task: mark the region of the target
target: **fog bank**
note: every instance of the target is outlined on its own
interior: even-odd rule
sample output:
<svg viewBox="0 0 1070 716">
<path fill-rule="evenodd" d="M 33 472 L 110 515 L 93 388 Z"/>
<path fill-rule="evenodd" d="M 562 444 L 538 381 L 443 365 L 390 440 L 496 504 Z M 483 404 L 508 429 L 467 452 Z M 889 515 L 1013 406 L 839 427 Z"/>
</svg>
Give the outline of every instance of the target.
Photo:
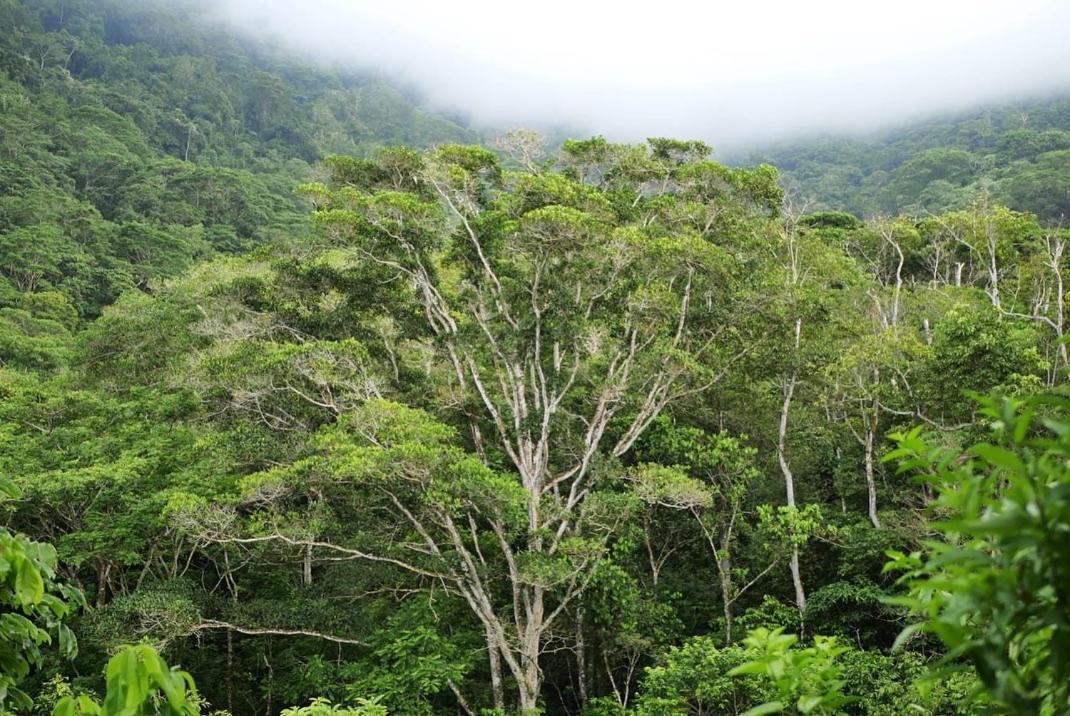
<svg viewBox="0 0 1070 716">
<path fill-rule="evenodd" d="M 321 61 L 380 71 L 419 88 L 431 106 L 467 113 L 475 123 L 493 126 L 567 126 L 624 140 L 663 135 L 705 139 L 724 151 L 804 133 L 872 130 L 925 114 L 1070 88 L 1070 3 L 1066 0 L 900 0 L 894 3 L 835 0 L 744 2 L 665 0 L 658 2 L 592 2 L 555 0 L 527 3 L 482 0 L 377 2 L 370 0 L 217 0 L 213 13 L 239 30 L 286 44 Z"/>
</svg>

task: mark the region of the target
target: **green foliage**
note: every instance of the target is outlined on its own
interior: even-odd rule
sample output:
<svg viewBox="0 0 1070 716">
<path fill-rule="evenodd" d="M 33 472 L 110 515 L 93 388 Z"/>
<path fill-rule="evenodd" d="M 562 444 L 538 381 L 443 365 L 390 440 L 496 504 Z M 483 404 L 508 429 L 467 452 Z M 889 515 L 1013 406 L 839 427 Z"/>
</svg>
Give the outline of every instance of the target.
<svg viewBox="0 0 1070 716">
<path fill-rule="evenodd" d="M 44 665 L 44 648 L 55 640 L 62 658 L 71 659 L 77 652 L 77 642 L 67 623 L 75 610 L 82 605 L 81 592 L 56 580 L 57 554 L 52 545 L 32 540 L 21 534 L 13 534 L 4 527 L 0 532 L 0 604 L 4 613 L 0 617 L 0 707 L 26 711 L 32 704 L 32 698 L 19 688 L 31 671 Z M 0 492 L 4 501 L 18 498 L 20 493 L 17 487 L 6 478 L 0 478 Z"/>
<path fill-rule="evenodd" d="M 935 492 L 935 527 L 944 539 L 928 541 L 923 549 L 909 554 L 892 552 L 886 569 L 901 572 L 906 595 L 893 601 L 906 607 L 920 620 L 902 633 L 901 643 L 920 631 L 935 635 L 948 650 L 942 662 L 949 668 L 972 667 L 991 700 L 1014 712 L 1056 714 L 1070 709 L 1070 577 L 1067 573 L 1070 544 L 1065 537 L 1070 525 L 1070 487 L 1066 467 L 1070 449 L 1070 425 L 1065 421 L 1070 405 L 1064 397 L 985 399 L 980 412 L 992 425 L 991 441 L 974 444 L 962 454 L 927 442 L 919 429 L 895 436 L 899 447 L 887 457 L 900 462 L 900 470 L 917 473 Z"/>
<path fill-rule="evenodd" d="M 670 650 L 657 664 L 647 669 L 634 713 L 671 716 L 679 714 L 844 713 L 886 716 L 908 713 L 949 714 L 976 713 L 961 703 L 972 684 L 959 676 L 929 681 L 919 690 L 913 683 L 926 673 L 923 658 L 907 653 L 892 655 L 849 647 L 827 637 L 815 637 L 811 647 L 800 648 L 796 637 L 778 628 L 755 627 L 741 644 L 719 648 L 711 638 L 698 637 Z M 615 714 L 612 701 L 591 710 L 595 713 Z"/>
<path fill-rule="evenodd" d="M 308 706 L 300 707 L 292 707 L 282 711 L 282 716 L 387 716 L 388 712 L 386 708 L 382 706 L 375 699 L 362 699 L 357 701 L 355 706 L 344 706 L 333 704 L 328 700 L 317 697 Z"/>
<path fill-rule="evenodd" d="M 715 713 L 738 714 L 752 704 L 759 703 L 772 696 L 773 691 L 756 678 L 733 678 L 731 671 L 748 661 L 750 653 L 745 646 L 718 648 L 712 639 L 700 637 L 689 641 L 681 647 L 670 649 L 662 663 L 648 669 L 643 681 L 643 690 L 636 705 L 636 712 L 645 716 L 666 716 L 683 713 Z"/>
<path fill-rule="evenodd" d="M 832 529 L 824 519 L 819 505 L 812 504 L 801 508 L 790 507 L 781 505 L 774 506 L 766 504 L 758 506 L 758 516 L 760 527 L 778 542 L 796 547 L 802 547 L 818 533 Z"/>
<path fill-rule="evenodd" d="M 106 670 L 106 695 L 101 703 L 86 695 L 65 697 L 58 702 L 52 716 L 139 716 L 153 714 L 165 716 L 197 716 L 200 712 L 196 689 L 189 674 L 175 668 L 169 668 L 153 647 L 146 645 L 125 647 L 109 660 Z"/>
<path fill-rule="evenodd" d="M 372 638 L 373 652 L 367 660 L 350 665 L 343 671 L 348 682 L 346 689 L 350 701 L 360 704 L 377 705 L 392 714 L 417 716 L 434 713 L 432 701 L 436 696 L 463 682 L 473 666 L 473 657 L 467 644 L 463 645 L 445 635 L 427 605 L 410 605 L 399 610 L 387 626 Z"/>
<path fill-rule="evenodd" d="M 6 620 L 25 629 L 3 669 L 8 709 L 37 692 L 39 713 L 63 698 L 65 713 L 279 712 L 280 704 L 313 702 L 285 714 L 427 714 L 540 709 L 547 713 L 740 713 L 777 700 L 784 711 L 965 714 L 986 706 L 957 703 L 977 682 L 968 671 L 909 687 L 946 648 L 948 664 L 979 663 L 995 700 L 1054 711 L 1058 600 L 1036 565 L 1065 557 L 1036 514 L 991 450 L 929 469 L 979 483 L 974 492 L 919 486 L 880 470 L 885 435 L 922 420 L 952 455 L 987 427 L 962 390 L 1029 396 L 1065 383 L 1065 232 L 1044 227 L 1066 211 L 1067 123 L 1064 102 L 1031 105 L 1028 125 L 1008 113 L 896 134 L 882 152 L 865 143 L 826 143 L 780 153 L 783 167 L 823 200 L 809 216 L 795 216 L 774 166 L 726 167 L 703 141 L 654 138 L 637 145 L 570 139 L 552 156 L 532 132 L 514 132 L 492 153 L 468 130 L 418 109 L 413 99 L 372 78 L 312 67 L 265 46 L 225 36 L 185 3 L 66 0 L 0 0 L 0 468 L 22 492 L 5 506 L 4 555 L 33 567 L 8 566 Z M 905 651 L 885 654 L 905 614 L 880 566 L 885 549 L 905 554 L 907 604 L 955 638 L 907 642 Z M 1062 453 L 1029 440 L 1061 441 L 1058 411 L 1045 402 L 1021 444 L 1053 473 Z M 48 645 L 74 646 L 64 626 L 78 599 L 56 580 L 58 556 L 65 583 L 83 584 L 96 606 L 75 623 L 82 647 L 73 665 Z M 146 646 L 114 653 L 119 645 L 151 639 L 196 675 L 205 699 Z M 931 520 L 981 567 L 958 572 L 957 553 L 931 546 Z M 788 567 L 797 558 L 808 607 L 796 607 Z M 837 636 L 801 646 L 776 626 Z M 1013 534 L 985 521 L 1004 509 Z M 859 220 L 879 210 L 924 215 Z M 790 468 L 796 505 L 784 504 Z M 918 509 L 937 493 L 936 514 Z"/>
<path fill-rule="evenodd" d="M 756 716 L 760 714 L 790 712 L 804 714 L 821 714 L 836 713 L 853 700 L 843 692 L 848 683 L 842 677 L 842 669 L 837 660 L 848 649 L 837 644 L 834 637 L 815 636 L 812 647 L 793 649 L 798 639 L 795 635 L 784 634 L 782 629 L 759 628 L 750 632 L 743 643 L 757 655 L 728 672 L 730 676 L 749 675 L 761 676 L 773 682 L 777 698 L 749 709 L 743 716 Z"/>
<path fill-rule="evenodd" d="M 1027 395 L 1041 388 L 1041 378 L 1045 365 L 1036 347 L 1037 342 L 1030 326 L 1010 325 L 993 310 L 985 306 L 962 306 L 949 309 L 933 333 L 933 343 L 923 369 L 930 374 L 925 383 L 932 392 L 927 398 L 931 405 L 950 419 L 962 419 L 972 407 L 965 395 L 969 392 L 996 390 L 1009 395 Z"/>
</svg>

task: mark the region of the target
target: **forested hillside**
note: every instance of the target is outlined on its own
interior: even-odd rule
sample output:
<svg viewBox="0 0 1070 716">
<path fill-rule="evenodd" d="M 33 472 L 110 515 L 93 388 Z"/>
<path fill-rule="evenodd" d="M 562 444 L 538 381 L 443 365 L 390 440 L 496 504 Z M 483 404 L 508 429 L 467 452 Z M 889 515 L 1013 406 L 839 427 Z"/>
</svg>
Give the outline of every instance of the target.
<svg viewBox="0 0 1070 716">
<path fill-rule="evenodd" d="M 1014 209 L 1037 214 L 1043 221 L 1066 223 L 1070 215 L 1070 99 L 1063 97 L 997 106 L 927 121 L 914 122 L 893 130 L 857 138 L 831 136 L 783 143 L 754 153 L 750 160 L 770 162 L 781 169 L 798 202 L 809 203 L 814 210 L 831 209 L 848 211 L 861 217 L 879 214 L 909 214 L 917 216 L 965 207 L 987 196 Z"/>
<path fill-rule="evenodd" d="M 423 112 L 384 83 L 320 70 L 210 29 L 185 5 L 0 0 L 0 515 L 0 711 L 68 716 L 551 714 L 634 716 L 801 714 L 1070 714 L 1070 403 L 1066 396 L 1070 232 L 1056 220 L 1066 176 L 1037 177 L 1026 206 L 999 192 L 1062 155 L 1059 103 L 1012 131 L 1009 113 L 964 153 L 970 158 L 949 208 L 896 204 L 873 218 L 854 193 L 824 194 L 825 210 L 785 195 L 784 178 L 773 165 L 723 166 L 703 142 L 657 138 L 638 144 L 572 139 L 551 152 L 534 132 L 517 131 L 481 147 L 470 131 Z M 883 160 L 860 144 L 801 148 L 787 183 L 844 165 L 892 170 L 928 155 L 936 172 L 955 165 L 930 154 L 966 138 L 962 123 L 895 141 Z"/>
<path fill-rule="evenodd" d="M 295 183 L 310 179 L 314 162 L 331 153 L 364 154 L 383 144 L 472 141 L 474 133 L 421 110 L 394 88 L 375 79 L 317 69 L 264 45 L 239 41 L 210 26 L 190 4 L 157 2 L 4 1 L 0 3 L 0 246 L 0 303 L 16 305 L 15 292 L 54 289 L 83 317 L 92 317 L 129 287 L 146 288 L 155 277 L 174 275 L 194 262 L 217 254 L 241 252 L 280 237 L 307 231 L 307 208 L 292 195 Z"/>
</svg>

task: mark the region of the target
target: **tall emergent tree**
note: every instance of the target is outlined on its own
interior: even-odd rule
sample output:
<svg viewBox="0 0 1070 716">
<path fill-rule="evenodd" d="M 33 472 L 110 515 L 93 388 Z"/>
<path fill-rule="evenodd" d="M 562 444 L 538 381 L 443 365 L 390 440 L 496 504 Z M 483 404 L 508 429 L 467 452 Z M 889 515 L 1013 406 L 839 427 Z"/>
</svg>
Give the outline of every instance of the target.
<svg viewBox="0 0 1070 716">
<path fill-rule="evenodd" d="M 599 140 L 571 147 L 578 170 L 565 174 L 534 166 L 521 173 L 504 172 L 493 154 L 478 147 L 446 146 L 425 155 L 390 149 L 377 162 L 332 159 L 333 183 L 305 187 L 315 203 L 327 262 L 352 274 L 335 298 L 364 304 L 368 331 L 353 325 L 351 338 L 367 339 L 369 369 L 358 405 L 321 430 L 314 456 L 249 481 L 257 534 L 204 526 L 206 538 L 226 543 L 274 543 L 290 549 L 308 565 L 333 560 L 368 560 L 391 565 L 462 598 L 485 634 L 495 707 L 505 706 L 503 672 L 515 679 L 517 706 L 524 712 L 536 709 L 542 683 L 540 658 L 598 568 L 614 529 L 635 505 L 623 467 L 635 442 L 668 405 L 711 388 L 746 347 L 734 329 L 743 310 L 737 302 L 735 257 L 716 242 L 719 221 L 766 221 L 779 199 L 773 172 L 732 171 L 703 159 L 708 149 L 696 143 L 652 141 L 649 147 L 620 147 Z M 426 376 L 423 388 L 400 405 L 398 377 L 417 369 Z M 318 405 L 336 405 L 335 397 L 301 394 Z"/>
</svg>

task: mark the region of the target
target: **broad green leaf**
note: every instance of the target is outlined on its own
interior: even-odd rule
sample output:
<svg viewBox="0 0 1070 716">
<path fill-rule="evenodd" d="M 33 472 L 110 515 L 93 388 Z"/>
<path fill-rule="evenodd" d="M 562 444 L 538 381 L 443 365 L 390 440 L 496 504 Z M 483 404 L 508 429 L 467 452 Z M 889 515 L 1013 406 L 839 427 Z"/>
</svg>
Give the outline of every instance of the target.
<svg viewBox="0 0 1070 716">
<path fill-rule="evenodd" d="M 21 602 L 26 605 L 39 603 L 44 594 L 44 585 L 41 575 L 34 565 L 29 560 L 24 558 L 18 564 L 16 579 L 16 592 Z"/>
</svg>

